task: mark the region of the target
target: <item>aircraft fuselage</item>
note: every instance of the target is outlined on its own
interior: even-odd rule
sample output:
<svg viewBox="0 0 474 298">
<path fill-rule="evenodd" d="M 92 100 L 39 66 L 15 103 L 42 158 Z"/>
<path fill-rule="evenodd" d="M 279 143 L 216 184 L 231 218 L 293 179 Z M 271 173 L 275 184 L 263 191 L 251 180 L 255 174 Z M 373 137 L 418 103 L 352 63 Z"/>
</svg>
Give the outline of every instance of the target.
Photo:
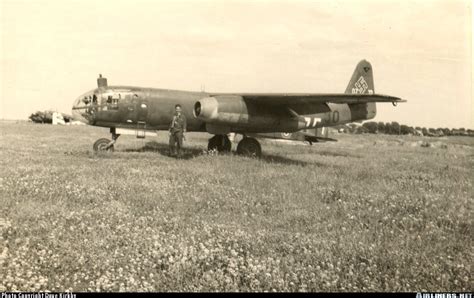
<svg viewBox="0 0 474 298">
<path fill-rule="evenodd" d="M 73 108 L 73 115 L 94 126 L 136 129 L 139 125 L 140 129 L 155 130 L 167 130 L 174 114 L 175 105 L 180 104 L 188 122 L 188 131 L 206 131 L 217 134 L 216 129 L 223 130 L 222 133 L 234 132 L 238 133 L 247 132 L 251 133 L 266 132 L 293 132 L 303 129 L 333 126 L 361 120 L 370 119 L 375 116 L 375 103 L 336 104 L 338 103 L 312 104 L 299 103 L 288 105 L 284 108 L 270 105 L 257 105 L 243 99 L 241 95 L 232 95 L 221 93 L 215 93 L 211 95 L 228 99 L 219 106 L 219 112 L 223 114 L 224 123 L 218 118 L 215 122 L 207 123 L 195 117 L 195 103 L 204 98 L 210 97 L 211 93 L 122 86 L 109 86 L 94 89 L 80 96 L 75 102 Z M 301 117 L 293 117 L 287 110 L 290 109 Z M 234 122 L 226 121 L 233 118 Z"/>
</svg>

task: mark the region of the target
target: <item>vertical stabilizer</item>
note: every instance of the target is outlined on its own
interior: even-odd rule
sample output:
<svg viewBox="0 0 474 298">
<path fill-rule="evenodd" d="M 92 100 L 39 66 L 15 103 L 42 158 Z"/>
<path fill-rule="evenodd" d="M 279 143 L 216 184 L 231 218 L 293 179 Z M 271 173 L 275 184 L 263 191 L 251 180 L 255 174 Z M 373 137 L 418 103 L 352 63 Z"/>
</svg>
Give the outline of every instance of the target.
<svg viewBox="0 0 474 298">
<path fill-rule="evenodd" d="M 345 91 L 346 94 L 374 94 L 374 84 L 372 67 L 370 63 L 365 60 L 361 60 L 357 65 L 347 87 Z M 363 104 L 365 105 L 365 118 L 370 119 L 374 118 L 376 114 L 376 102 Z"/>
<path fill-rule="evenodd" d="M 357 65 L 347 87 L 345 91 L 346 94 L 374 94 L 374 85 L 372 67 L 370 63 L 365 60 L 361 60 Z"/>
</svg>

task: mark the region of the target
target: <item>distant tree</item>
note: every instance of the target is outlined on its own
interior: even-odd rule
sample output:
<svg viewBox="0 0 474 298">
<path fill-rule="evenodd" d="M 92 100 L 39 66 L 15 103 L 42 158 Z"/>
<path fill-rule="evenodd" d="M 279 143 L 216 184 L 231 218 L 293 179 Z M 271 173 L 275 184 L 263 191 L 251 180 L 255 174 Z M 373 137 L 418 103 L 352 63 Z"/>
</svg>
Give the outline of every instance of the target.
<svg viewBox="0 0 474 298">
<path fill-rule="evenodd" d="M 29 117 L 30 120 L 36 123 L 46 123 L 51 124 L 52 122 L 53 111 L 47 111 L 41 112 L 43 111 L 38 111 L 36 112 L 31 114 Z"/>
<path fill-rule="evenodd" d="M 451 135 L 451 130 L 448 128 L 443 128 L 442 130 L 444 135 L 448 136 Z"/>
<path fill-rule="evenodd" d="M 392 134 L 392 128 L 391 123 L 387 122 L 384 124 L 385 128 L 385 134 Z"/>
<path fill-rule="evenodd" d="M 368 133 L 372 133 L 373 134 L 377 133 L 377 123 L 372 121 L 368 122 L 366 122 L 362 125 L 363 129 L 364 127 Z"/>
<path fill-rule="evenodd" d="M 44 123 L 44 121 L 43 112 L 37 111 L 39 112 L 33 113 L 29 116 L 29 118 L 30 120 L 36 123 Z"/>
<path fill-rule="evenodd" d="M 459 135 L 466 136 L 467 134 L 466 129 L 464 128 L 459 128 L 458 131 L 459 131 Z"/>
<path fill-rule="evenodd" d="M 354 133 L 357 134 L 368 133 L 368 130 L 363 126 L 359 126 L 355 129 Z"/>
<path fill-rule="evenodd" d="M 377 129 L 378 133 L 386 133 L 386 128 L 384 122 L 378 122 L 377 125 Z"/>
<path fill-rule="evenodd" d="M 444 133 L 442 128 L 438 128 L 435 130 L 436 134 L 436 135 L 440 136 L 444 136 Z"/>
<path fill-rule="evenodd" d="M 428 135 L 428 129 L 425 127 L 423 127 L 422 130 L 423 135 Z"/>
<path fill-rule="evenodd" d="M 412 129 L 410 129 L 410 127 L 406 125 L 401 125 L 400 128 L 400 132 L 402 135 L 406 135 L 412 133 Z"/>
<path fill-rule="evenodd" d="M 421 127 L 417 126 L 414 128 L 419 131 L 423 130 L 422 129 Z"/>
<path fill-rule="evenodd" d="M 396 134 L 396 135 L 400 134 L 400 124 L 397 122 L 393 121 L 392 123 L 391 121 L 391 134 Z"/>
</svg>

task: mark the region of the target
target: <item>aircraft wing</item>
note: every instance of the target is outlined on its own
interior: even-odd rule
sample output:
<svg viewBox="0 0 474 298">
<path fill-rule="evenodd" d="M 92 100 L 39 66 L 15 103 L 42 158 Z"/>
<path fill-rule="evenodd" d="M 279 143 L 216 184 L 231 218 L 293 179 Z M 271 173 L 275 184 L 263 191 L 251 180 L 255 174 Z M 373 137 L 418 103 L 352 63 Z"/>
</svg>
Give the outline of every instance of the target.
<svg viewBox="0 0 474 298">
<path fill-rule="evenodd" d="M 358 103 L 381 102 L 392 102 L 390 103 L 406 102 L 407 101 L 397 97 L 379 94 L 276 94 L 257 94 L 244 93 L 238 95 L 247 100 L 250 100 L 256 103 L 269 105 L 302 104 L 306 103 L 310 104 L 331 103 L 351 104 Z M 215 94 L 215 96 L 228 95 L 237 95 L 235 94 Z"/>
</svg>

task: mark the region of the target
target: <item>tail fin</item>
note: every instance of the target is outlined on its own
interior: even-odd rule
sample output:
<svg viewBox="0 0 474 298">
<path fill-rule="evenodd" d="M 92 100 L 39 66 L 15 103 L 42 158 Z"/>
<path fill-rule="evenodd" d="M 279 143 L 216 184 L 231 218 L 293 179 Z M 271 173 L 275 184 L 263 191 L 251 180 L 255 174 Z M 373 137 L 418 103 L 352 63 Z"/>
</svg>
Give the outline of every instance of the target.
<svg viewBox="0 0 474 298">
<path fill-rule="evenodd" d="M 347 94 L 374 94 L 374 85 L 372 67 L 370 63 L 365 60 L 361 60 L 357 65 L 345 92 Z M 363 118 L 368 119 L 373 119 L 376 115 L 376 102 L 370 103 L 365 103 L 363 107 L 364 114 Z"/>
<path fill-rule="evenodd" d="M 346 94 L 374 94 L 374 86 L 372 68 L 371 64 L 367 60 L 363 60 L 358 63 L 356 67 L 349 83 L 345 91 Z"/>
</svg>

